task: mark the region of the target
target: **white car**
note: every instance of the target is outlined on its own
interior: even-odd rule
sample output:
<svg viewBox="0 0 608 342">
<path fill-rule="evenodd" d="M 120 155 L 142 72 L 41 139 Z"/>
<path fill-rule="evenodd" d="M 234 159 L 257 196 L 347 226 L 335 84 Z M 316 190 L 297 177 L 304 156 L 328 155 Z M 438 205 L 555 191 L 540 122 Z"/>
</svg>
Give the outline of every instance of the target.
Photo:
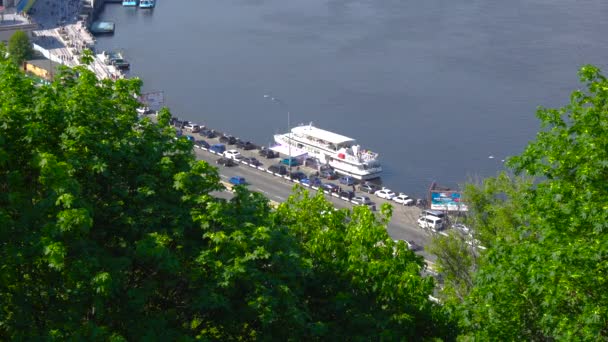
<svg viewBox="0 0 608 342">
<path fill-rule="evenodd" d="M 194 123 L 189 123 L 184 126 L 184 129 L 186 129 L 194 133 L 200 132 L 201 129 L 199 125 Z"/>
<path fill-rule="evenodd" d="M 239 151 L 232 149 L 234 150 L 228 150 L 223 153 L 223 156 L 234 160 L 239 160 L 243 158 L 243 157 Z"/>
<path fill-rule="evenodd" d="M 389 200 L 393 199 L 396 195 L 393 191 L 387 188 L 383 188 L 383 189 L 376 191 L 374 194 L 379 197 L 382 198 Z"/>
<path fill-rule="evenodd" d="M 414 200 L 408 196 L 402 193 L 397 196 L 392 198 L 393 201 L 400 204 L 409 206 L 414 204 Z"/>
</svg>

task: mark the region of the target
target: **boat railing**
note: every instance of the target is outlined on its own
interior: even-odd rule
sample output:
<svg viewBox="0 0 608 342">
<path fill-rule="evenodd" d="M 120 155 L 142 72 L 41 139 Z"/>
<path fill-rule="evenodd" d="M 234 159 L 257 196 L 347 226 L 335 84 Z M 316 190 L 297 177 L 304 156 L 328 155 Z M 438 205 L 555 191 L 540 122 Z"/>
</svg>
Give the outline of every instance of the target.
<svg viewBox="0 0 608 342">
<path fill-rule="evenodd" d="M 378 157 L 378 153 L 366 150 L 362 150 L 360 154 L 361 155 L 361 159 L 367 161 L 376 160 Z"/>
</svg>

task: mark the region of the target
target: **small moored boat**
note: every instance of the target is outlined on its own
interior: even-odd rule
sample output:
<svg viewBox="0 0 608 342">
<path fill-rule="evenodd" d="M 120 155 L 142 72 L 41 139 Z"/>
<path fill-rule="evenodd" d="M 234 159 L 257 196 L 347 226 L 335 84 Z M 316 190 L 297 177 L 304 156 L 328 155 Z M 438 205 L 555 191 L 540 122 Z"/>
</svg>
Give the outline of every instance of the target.
<svg viewBox="0 0 608 342">
<path fill-rule="evenodd" d="M 137 6 L 137 0 L 123 0 L 122 3 L 122 5 L 126 7 Z"/>
<path fill-rule="evenodd" d="M 130 67 L 130 63 L 123 57 L 122 53 L 118 52 L 103 52 L 103 54 L 105 58 L 105 63 L 108 65 L 112 65 L 119 69 L 127 69 Z"/>
<path fill-rule="evenodd" d="M 155 6 L 155 0 L 141 0 L 139 6 L 141 8 L 154 8 Z"/>
</svg>

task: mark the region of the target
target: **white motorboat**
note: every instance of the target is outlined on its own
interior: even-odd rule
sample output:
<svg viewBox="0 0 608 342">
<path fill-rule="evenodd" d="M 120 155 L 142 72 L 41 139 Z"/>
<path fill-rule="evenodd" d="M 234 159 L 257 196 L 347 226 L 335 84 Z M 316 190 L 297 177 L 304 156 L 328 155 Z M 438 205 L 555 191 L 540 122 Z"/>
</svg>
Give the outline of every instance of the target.
<svg viewBox="0 0 608 342">
<path fill-rule="evenodd" d="M 155 6 L 155 0 L 141 0 L 139 6 L 141 8 L 154 8 Z"/>
<path fill-rule="evenodd" d="M 303 125 L 292 128 L 290 133 L 280 134 L 275 135 L 274 138 L 278 144 L 289 147 L 290 146 L 297 150 L 304 151 L 311 157 L 318 159 L 321 164 L 329 165 L 342 174 L 347 175 L 359 180 L 377 179 L 382 171 L 382 167 L 378 160 L 378 153 L 363 149 L 356 142 L 356 140 L 348 137 L 315 127 L 311 124 L 308 125 Z"/>
</svg>

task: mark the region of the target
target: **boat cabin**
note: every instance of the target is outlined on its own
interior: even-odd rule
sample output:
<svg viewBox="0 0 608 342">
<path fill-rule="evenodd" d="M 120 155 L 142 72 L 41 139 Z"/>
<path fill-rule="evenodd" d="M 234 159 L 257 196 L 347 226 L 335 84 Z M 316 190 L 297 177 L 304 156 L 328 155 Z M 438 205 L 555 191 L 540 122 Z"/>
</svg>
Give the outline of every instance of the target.
<svg viewBox="0 0 608 342">
<path fill-rule="evenodd" d="M 338 134 L 317 128 L 311 125 L 306 126 L 300 126 L 292 128 L 292 132 L 295 138 L 299 137 L 325 148 L 333 151 L 337 151 L 343 148 L 349 148 L 356 144 L 355 140 L 351 138 Z"/>
</svg>

